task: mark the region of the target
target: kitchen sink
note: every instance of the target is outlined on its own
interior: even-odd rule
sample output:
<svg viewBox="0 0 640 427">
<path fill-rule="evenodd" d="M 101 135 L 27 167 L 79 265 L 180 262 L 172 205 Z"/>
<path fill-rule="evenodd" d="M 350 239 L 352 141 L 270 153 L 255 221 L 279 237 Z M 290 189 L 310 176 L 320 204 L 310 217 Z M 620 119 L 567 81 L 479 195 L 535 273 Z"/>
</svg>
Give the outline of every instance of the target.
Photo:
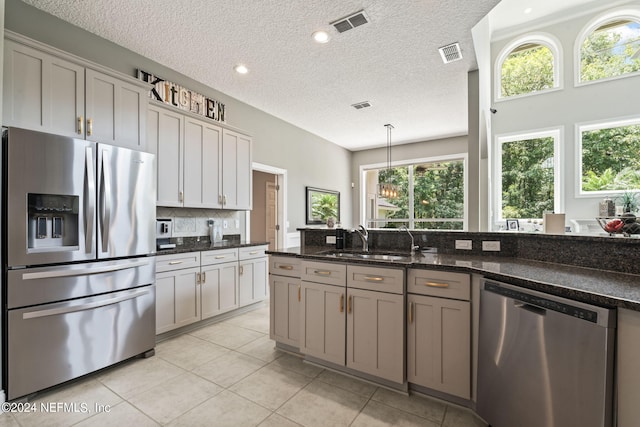
<svg viewBox="0 0 640 427">
<path fill-rule="evenodd" d="M 407 262 L 412 262 L 412 255 L 397 254 L 387 253 L 365 252 L 341 251 L 328 251 L 321 254 L 322 255 L 339 258 L 360 259 L 382 261 Z"/>
</svg>

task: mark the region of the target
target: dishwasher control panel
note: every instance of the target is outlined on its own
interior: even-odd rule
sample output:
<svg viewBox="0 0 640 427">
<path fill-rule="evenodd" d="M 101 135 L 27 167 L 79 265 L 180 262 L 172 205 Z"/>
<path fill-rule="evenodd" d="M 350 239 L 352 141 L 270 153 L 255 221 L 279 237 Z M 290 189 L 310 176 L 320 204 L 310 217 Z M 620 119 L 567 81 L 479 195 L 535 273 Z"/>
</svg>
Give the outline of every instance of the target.
<svg viewBox="0 0 640 427">
<path fill-rule="evenodd" d="M 546 309 L 555 311 L 587 321 L 594 323 L 598 323 L 598 312 L 566 303 L 556 301 L 539 296 L 504 287 L 492 282 L 486 281 L 484 289 L 487 291 L 502 295 L 542 309 Z"/>
</svg>

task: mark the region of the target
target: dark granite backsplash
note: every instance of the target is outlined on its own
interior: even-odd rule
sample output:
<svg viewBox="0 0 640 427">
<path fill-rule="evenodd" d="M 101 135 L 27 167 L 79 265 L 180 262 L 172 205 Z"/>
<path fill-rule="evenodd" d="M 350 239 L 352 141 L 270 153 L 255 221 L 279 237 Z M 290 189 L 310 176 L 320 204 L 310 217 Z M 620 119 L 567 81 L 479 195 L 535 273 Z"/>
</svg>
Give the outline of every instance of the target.
<svg viewBox="0 0 640 427">
<path fill-rule="evenodd" d="M 438 231 L 411 230 L 415 243 L 422 248 L 433 247 L 443 254 L 474 255 L 493 255 L 503 257 L 511 257 L 619 272 L 635 274 L 640 274 L 640 239 L 616 237 L 565 234 L 559 235 L 536 233 Z M 411 239 L 406 231 L 394 230 L 369 230 L 369 250 L 406 252 L 410 250 Z M 335 245 L 326 243 L 326 236 L 335 236 L 335 229 L 318 229 L 304 228 L 299 230 L 301 234 L 301 247 L 311 246 L 331 248 Z M 359 235 L 350 229 L 345 234 L 345 250 L 359 250 L 363 247 Z M 497 252 L 482 251 L 482 241 L 499 241 L 501 250 Z M 472 250 L 455 250 L 455 240 L 472 240 Z"/>
</svg>

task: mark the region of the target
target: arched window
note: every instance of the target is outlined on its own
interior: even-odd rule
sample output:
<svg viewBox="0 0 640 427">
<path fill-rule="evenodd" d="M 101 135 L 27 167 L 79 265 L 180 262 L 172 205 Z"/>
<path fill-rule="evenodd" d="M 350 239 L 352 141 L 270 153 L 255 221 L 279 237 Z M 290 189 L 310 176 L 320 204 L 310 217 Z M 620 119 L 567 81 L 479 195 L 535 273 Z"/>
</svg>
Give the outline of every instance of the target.
<svg viewBox="0 0 640 427">
<path fill-rule="evenodd" d="M 628 10 L 620 10 L 610 12 L 596 19 L 584 29 L 577 41 L 579 64 L 579 70 L 578 81 L 581 83 L 613 78 L 640 72 L 640 11 Z"/>
<path fill-rule="evenodd" d="M 498 78 L 496 84 L 496 98 L 499 99 L 536 93 L 543 91 L 560 87 L 560 56 L 559 44 L 552 36 L 539 34 L 525 36 L 516 40 L 504 48 L 498 58 L 495 73 Z"/>
</svg>

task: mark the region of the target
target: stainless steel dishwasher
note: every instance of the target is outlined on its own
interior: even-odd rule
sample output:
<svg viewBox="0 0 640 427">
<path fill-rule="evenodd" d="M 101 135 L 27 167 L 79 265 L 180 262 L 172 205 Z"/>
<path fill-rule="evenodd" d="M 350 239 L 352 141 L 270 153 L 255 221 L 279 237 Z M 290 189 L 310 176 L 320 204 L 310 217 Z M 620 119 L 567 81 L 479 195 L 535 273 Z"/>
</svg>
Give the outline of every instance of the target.
<svg viewBox="0 0 640 427">
<path fill-rule="evenodd" d="M 493 427 L 566 427 L 611 426 L 613 422 L 613 373 L 615 322 L 615 310 L 590 305 L 490 280 L 483 280 L 481 288 L 478 366 L 477 413 Z"/>
</svg>

